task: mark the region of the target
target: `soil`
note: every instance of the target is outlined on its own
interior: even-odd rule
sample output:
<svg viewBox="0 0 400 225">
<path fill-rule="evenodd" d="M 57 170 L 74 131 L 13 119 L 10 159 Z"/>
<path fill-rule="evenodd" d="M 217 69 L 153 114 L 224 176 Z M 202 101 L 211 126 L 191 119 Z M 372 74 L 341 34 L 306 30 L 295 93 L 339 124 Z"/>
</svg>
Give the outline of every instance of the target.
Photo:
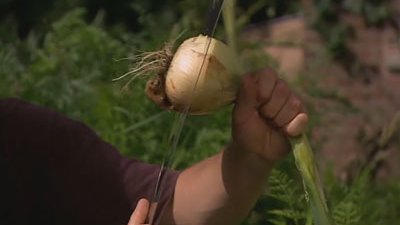
<svg viewBox="0 0 400 225">
<path fill-rule="evenodd" d="M 325 48 L 324 41 L 317 32 L 311 29 L 303 17 L 287 17 L 249 28 L 244 32 L 244 36 L 247 41 L 264 43 L 264 50 L 279 63 L 279 71 L 288 82 L 294 82 L 299 91 L 308 105 L 313 117 L 312 122 L 311 140 L 315 147 L 320 168 L 323 172 L 332 169 L 339 178 L 346 181 L 350 180 L 363 168 L 368 165 L 373 165 L 374 171 L 374 178 L 382 180 L 395 176 L 400 178 L 400 134 L 399 130 L 393 133 L 389 143 L 379 143 L 382 131 L 400 111 L 400 40 L 398 30 L 390 23 L 385 24 L 381 27 L 367 27 L 361 18 L 353 15 L 343 15 L 342 21 L 352 27 L 355 34 L 347 39 L 347 47 L 356 58 L 358 63 L 356 72 L 350 71 L 341 63 L 332 60 L 330 54 Z"/>
</svg>

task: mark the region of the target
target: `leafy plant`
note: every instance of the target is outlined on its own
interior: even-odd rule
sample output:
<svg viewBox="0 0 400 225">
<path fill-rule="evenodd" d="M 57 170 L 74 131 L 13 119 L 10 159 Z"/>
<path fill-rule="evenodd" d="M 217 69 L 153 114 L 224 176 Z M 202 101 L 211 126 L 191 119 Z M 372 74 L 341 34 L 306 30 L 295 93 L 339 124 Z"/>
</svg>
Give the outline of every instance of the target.
<svg viewBox="0 0 400 225">
<path fill-rule="evenodd" d="M 150 163 L 160 163 L 166 150 L 167 134 L 172 125 L 173 115 L 167 112 L 163 112 L 146 99 L 143 92 L 144 81 L 139 80 L 127 91 L 121 93 L 121 83 L 113 83 L 112 79 L 128 71 L 130 61 L 117 59 L 128 58 L 137 50 L 156 49 L 165 41 L 188 28 L 201 30 L 202 14 L 196 10 L 205 10 L 206 4 L 188 0 L 182 1 L 166 1 L 153 11 L 152 2 L 136 1 L 133 10 L 141 17 L 140 26 L 144 29 L 139 29 L 134 32 L 127 30 L 117 22 L 112 24 L 103 23 L 100 15 L 93 23 L 84 9 L 77 9 L 66 13 L 60 8 L 54 11 L 56 21 L 49 21 L 47 25 L 33 31 L 24 39 L 18 38 L 16 25 L 12 19 L 0 22 L 0 97 L 17 97 L 40 104 L 83 122 L 92 128 L 106 141 L 116 146 L 124 155 L 133 156 Z M 323 179 L 328 201 L 337 225 L 362 224 L 368 225 L 385 224 L 397 224 L 399 220 L 400 202 L 400 183 L 396 180 L 377 183 L 367 173 L 357 175 L 355 180 L 348 184 L 324 174 Z M 259 201 L 247 220 L 242 224 L 253 225 L 263 225 L 278 224 L 295 225 L 311 224 L 310 215 L 307 205 L 307 198 L 297 172 L 293 166 L 293 159 L 288 157 L 269 178 L 269 188 Z M 174 168 L 181 169 L 214 153 L 223 147 L 230 137 L 230 117 L 231 109 L 228 108 L 213 115 L 191 118 L 186 125 L 184 135 L 174 163 Z M 346 27 L 338 28 L 328 32 L 336 32 L 332 46 L 334 51 L 342 52 L 341 39 L 347 35 Z M 331 7 L 332 1 L 320 1 L 321 10 L 327 13 L 323 18 L 335 18 L 335 12 Z M 157 14 L 158 10 L 163 11 L 163 4 L 173 4 L 167 10 L 175 11 Z M 369 7 L 354 5 L 352 10 L 363 12 Z M 240 5 L 244 10 L 250 8 L 251 2 Z M 271 8 L 277 1 L 266 1 Z M 326 97 L 338 97 L 331 93 L 325 93 Z M 156 29 L 157 21 L 164 21 L 158 25 L 163 29 Z M 383 5 L 376 1 L 370 4 Z M 378 12 L 378 17 L 383 19 L 382 14 Z M 257 18 L 260 12 L 253 14 Z M 246 10 L 240 11 L 244 16 Z M 193 6 L 201 4 L 199 8 Z M 261 58 L 258 54 L 255 58 Z"/>
<path fill-rule="evenodd" d="M 294 225 L 304 224 L 307 218 L 307 204 L 302 189 L 297 185 L 295 181 L 290 178 L 287 174 L 278 170 L 274 170 L 270 176 L 269 181 L 269 191 L 268 195 L 273 198 L 283 203 L 283 207 L 279 209 L 273 209 L 268 211 L 272 216 L 272 218 L 268 219 L 271 223 L 275 225 L 290 224 L 296 224 Z"/>
<path fill-rule="evenodd" d="M 387 20 L 389 19 L 390 15 L 388 7 L 386 1 L 372 0 L 344 0 L 342 4 L 343 9 L 347 10 L 350 12 L 363 16 L 363 17 L 367 23 L 368 24 L 373 25 L 377 25 L 381 24 Z"/>
</svg>

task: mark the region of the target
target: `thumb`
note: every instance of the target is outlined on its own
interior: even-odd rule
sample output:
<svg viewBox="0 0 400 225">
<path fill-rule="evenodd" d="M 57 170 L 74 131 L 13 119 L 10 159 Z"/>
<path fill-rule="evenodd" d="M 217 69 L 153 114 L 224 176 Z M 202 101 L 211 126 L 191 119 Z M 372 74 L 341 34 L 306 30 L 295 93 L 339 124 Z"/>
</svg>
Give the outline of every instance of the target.
<svg viewBox="0 0 400 225">
<path fill-rule="evenodd" d="M 144 225 L 145 222 L 148 215 L 149 211 L 150 204 L 148 200 L 144 199 L 140 199 L 133 213 L 132 214 L 128 223 L 128 225 Z"/>
<path fill-rule="evenodd" d="M 299 135 L 306 130 L 308 121 L 308 116 L 306 113 L 302 112 L 301 112 L 290 122 L 286 125 L 283 128 L 287 135 L 294 137 Z"/>
</svg>

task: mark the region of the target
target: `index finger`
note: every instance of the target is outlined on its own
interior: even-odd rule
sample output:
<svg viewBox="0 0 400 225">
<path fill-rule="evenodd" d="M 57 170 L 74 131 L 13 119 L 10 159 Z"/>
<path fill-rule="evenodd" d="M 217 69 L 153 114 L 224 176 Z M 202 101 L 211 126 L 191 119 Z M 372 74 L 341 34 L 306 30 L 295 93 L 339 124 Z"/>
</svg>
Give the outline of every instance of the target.
<svg viewBox="0 0 400 225">
<path fill-rule="evenodd" d="M 149 208 L 150 204 L 148 200 L 144 199 L 140 199 L 133 213 L 132 214 L 128 223 L 128 225 L 144 225 L 145 222 L 149 211 Z"/>
</svg>

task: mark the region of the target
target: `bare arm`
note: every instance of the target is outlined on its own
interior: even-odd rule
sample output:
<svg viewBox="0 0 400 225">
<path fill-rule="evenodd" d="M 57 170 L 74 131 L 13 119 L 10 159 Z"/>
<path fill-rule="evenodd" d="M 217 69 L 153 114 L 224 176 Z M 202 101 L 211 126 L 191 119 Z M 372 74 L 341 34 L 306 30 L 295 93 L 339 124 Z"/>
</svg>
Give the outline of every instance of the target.
<svg viewBox="0 0 400 225">
<path fill-rule="evenodd" d="M 176 224 L 209 224 L 223 225 L 226 224 L 238 224 L 247 214 L 254 204 L 264 188 L 265 179 L 273 166 L 266 162 L 261 158 L 256 155 L 249 154 L 228 148 L 221 153 L 199 163 L 183 172 L 180 176 L 175 190 L 174 211 L 175 220 Z"/>
<path fill-rule="evenodd" d="M 230 225 L 239 224 L 246 216 L 253 206 L 265 187 L 265 181 L 273 166 L 289 152 L 289 144 L 286 136 L 296 136 L 305 128 L 308 118 L 304 112 L 302 104 L 298 97 L 289 89 L 286 83 L 279 79 L 272 70 L 264 70 L 253 74 L 244 76 L 233 114 L 232 142 L 220 153 L 204 160 L 185 170 L 179 176 L 175 189 L 175 195 L 171 208 L 172 216 L 168 217 L 163 224 L 192 225 Z"/>
</svg>

